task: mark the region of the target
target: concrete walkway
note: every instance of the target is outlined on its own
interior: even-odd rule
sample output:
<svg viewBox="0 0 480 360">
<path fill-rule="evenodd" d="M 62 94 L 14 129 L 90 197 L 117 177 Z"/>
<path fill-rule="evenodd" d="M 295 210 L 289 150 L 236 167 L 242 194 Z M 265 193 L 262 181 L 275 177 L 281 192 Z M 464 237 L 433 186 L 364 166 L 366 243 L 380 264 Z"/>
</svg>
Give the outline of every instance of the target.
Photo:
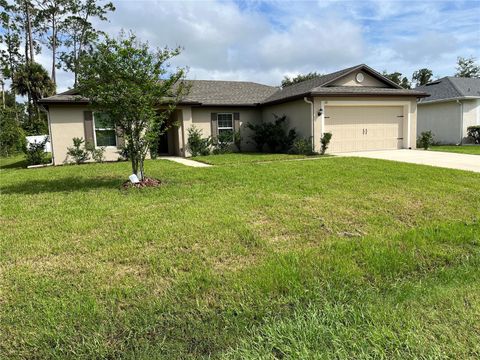
<svg viewBox="0 0 480 360">
<path fill-rule="evenodd" d="M 402 162 L 419 164 L 447 168 L 471 171 L 476 172 L 480 172 L 480 156 L 476 155 L 453 153 L 433 151 L 415 150 L 401 149 L 399 150 L 369 151 L 334 154 L 338 156 L 360 157 L 389 160 Z"/>
<path fill-rule="evenodd" d="M 185 158 L 181 157 L 173 156 L 162 156 L 157 158 L 157 159 L 166 160 L 172 161 L 186 166 L 195 167 L 211 167 L 212 165 L 200 162 Z"/>
</svg>

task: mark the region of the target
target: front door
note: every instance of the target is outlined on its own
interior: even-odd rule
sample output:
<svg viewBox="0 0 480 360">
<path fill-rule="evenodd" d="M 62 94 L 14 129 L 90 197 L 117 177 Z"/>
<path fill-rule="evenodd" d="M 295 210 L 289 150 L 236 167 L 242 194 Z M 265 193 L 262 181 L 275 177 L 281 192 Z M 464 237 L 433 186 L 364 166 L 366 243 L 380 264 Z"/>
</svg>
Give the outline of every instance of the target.
<svg viewBox="0 0 480 360">
<path fill-rule="evenodd" d="M 168 137 L 168 132 L 164 132 L 159 138 L 158 150 L 158 154 L 164 155 L 169 154 Z"/>
</svg>

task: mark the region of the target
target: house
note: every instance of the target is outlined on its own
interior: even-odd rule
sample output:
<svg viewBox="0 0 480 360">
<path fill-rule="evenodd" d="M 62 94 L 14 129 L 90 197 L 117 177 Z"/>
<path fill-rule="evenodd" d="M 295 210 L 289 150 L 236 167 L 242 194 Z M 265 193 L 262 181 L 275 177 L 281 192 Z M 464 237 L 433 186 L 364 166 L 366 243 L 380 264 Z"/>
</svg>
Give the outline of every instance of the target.
<svg viewBox="0 0 480 360">
<path fill-rule="evenodd" d="M 404 89 L 366 65 L 362 64 L 283 88 L 279 88 L 250 82 L 191 80 L 191 91 L 182 101 L 173 115 L 176 125 L 170 128 L 160 142 L 160 153 L 182 156 L 189 156 L 186 146 L 188 129 L 193 126 L 201 129 L 204 136 L 214 136 L 225 131 L 240 130 L 246 150 L 253 149 L 246 124 L 274 120 L 274 114 L 287 116 L 289 126 L 295 128 L 299 136 L 312 139 L 314 150 L 319 152 L 321 135 L 327 131 L 333 134 L 329 149 L 331 153 L 370 150 L 415 148 L 417 113 L 417 98 L 427 96 L 424 92 Z M 52 142 L 54 164 L 61 164 L 67 161 L 67 147 L 71 146 L 73 137 L 82 137 L 100 146 L 106 146 L 106 160 L 116 160 L 123 141 L 116 133 L 113 124 L 100 113 L 92 113 L 87 99 L 81 97 L 73 89 L 44 99 L 40 102 L 48 111 L 49 125 Z"/>
<path fill-rule="evenodd" d="M 444 144 L 459 144 L 471 141 L 467 137 L 467 129 L 469 126 L 480 125 L 480 79 L 452 77 L 445 77 L 416 88 L 415 90 L 429 93 L 429 97 L 420 99 L 418 103 L 417 128 L 417 135 L 425 131 L 431 130 L 434 136 L 434 141 Z"/>
</svg>

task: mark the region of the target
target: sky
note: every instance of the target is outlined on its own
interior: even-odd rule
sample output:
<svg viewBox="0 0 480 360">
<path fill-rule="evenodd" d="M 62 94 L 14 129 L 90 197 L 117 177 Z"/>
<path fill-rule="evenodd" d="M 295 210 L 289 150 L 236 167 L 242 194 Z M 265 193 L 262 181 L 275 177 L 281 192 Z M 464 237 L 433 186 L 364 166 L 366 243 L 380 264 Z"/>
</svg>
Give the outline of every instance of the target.
<svg viewBox="0 0 480 360">
<path fill-rule="evenodd" d="M 109 16 L 110 22 L 98 24 L 107 34 L 116 35 L 121 29 L 131 30 L 153 47 L 183 47 L 183 53 L 174 60 L 173 66 L 189 67 L 188 79 L 213 79 L 251 81 L 272 85 L 279 85 L 283 77 L 314 71 L 326 73 L 364 62 L 378 71 L 398 71 L 411 78 L 413 71 L 425 67 L 432 68 L 435 78 L 454 74 L 457 56 L 473 56 L 480 59 L 480 0 L 470 1 L 448 1 L 436 0 L 424 1 L 386 0 L 358 1 L 336 0 L 304 1 L 284 1 L 280 0 L 264 1 L 251 0 L 243 1 L 174 1 L 140 0 L 112 0 L 117 10 Z M 59 92 L 73 86 L 73 75 L 60 71 L 57 75 Z M 51 56 L 46 48 L 36 59 L 49 69 Z"/>
</svg>

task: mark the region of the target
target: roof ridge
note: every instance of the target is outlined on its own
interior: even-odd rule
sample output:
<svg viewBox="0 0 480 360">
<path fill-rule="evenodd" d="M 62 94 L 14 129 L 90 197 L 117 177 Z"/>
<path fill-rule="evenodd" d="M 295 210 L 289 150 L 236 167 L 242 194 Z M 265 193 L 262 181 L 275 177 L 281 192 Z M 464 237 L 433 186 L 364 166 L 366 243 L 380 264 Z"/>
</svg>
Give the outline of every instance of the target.
<svg viewBox="0 0 480 360">
<path fill-rule="evenodd" d="M 451 81 L 450 77 L 446 77 L 448 81 L 452 86 L 455 90 L 459 96 L 464 96 L 462 92 L 453 81 Z"/>
</svg>

